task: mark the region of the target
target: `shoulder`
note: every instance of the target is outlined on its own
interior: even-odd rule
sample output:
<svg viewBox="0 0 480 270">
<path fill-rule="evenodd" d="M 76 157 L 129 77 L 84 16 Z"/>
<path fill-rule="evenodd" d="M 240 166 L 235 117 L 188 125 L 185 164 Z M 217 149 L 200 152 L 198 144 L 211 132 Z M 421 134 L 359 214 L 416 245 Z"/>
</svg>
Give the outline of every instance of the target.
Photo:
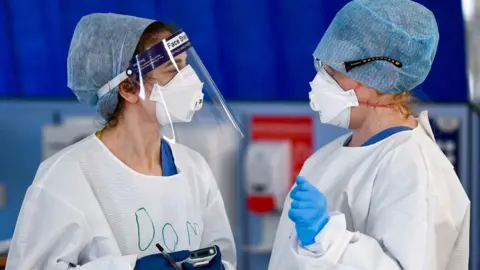
<svg viewBox="0 0 480 270">
<path fill-rule="evenodd" d="M 413 182 L 417 185 L 424 183 L 429 177 L 432 172 L 432 166 L 439 167 L 446 171 L 454 172 L 452 165 L 444 155 L 433 140 L 418 130 L 414 130 L 409 132 L 403 132 L 395 135 L 388 139 L 388 143 L 384 144 L 381 150 L 383 152 L 378 166 L 379 174 L 395 175 L 404 182 Z"/>
<path fill-rule="evenodd" d="M 393 136 L 389 139 L 387 144 L 383 145 L 384 154 L 382 159 L 380 168 L 384 167 L 391 168 L 393 166 L 400 168 L 415 168 L 425 173 L 431 173 L 440 169 L 444 172 L 455 172 L 452 164 L 437 145 L 433 138 L 428 136 L 421 127 L 419 127 L 412 131 L 399 133 Z"/>
<path fill-rule="evenodd" d="M 436 220 L 441 220 L 451 223 L 453 227 L 458 228 L 461 224 L 464 215 L 470 204 L 468 197 L 452 164 L 436 144 L 432 136 L 428 136 L 421 130 L 415 130 L 397 138 L 396 145 L 389 150 L 381 160 L 374 182 L 372 200 L 376 199 L 384 205 L 394 201 L 406 203 L 410 203 L 420 209 L 424 209 L 434 216 Z"/>
<path fill-rule="evenodd" d="M 34 184 L 45 188 L 46 187 L 58 184 L 55 176 L 63 176 L 62 178 L 68 177 L 70 179 L 74 179 L 77 172 L 80 170 L 79 163 L 89 149 L 94 148 L 97 143 L 95 141 L 94 135 L 91 135 L 82 140 L 63 149 L 41 163 L 38 169 L 34 180 Z"/>
<path fill-rule="evenodd" d="M 404 160 L 405 165 L 412 166 L 412 163 L 416 163 L 418 167 L 423 167 L 426 171 L 432 173 L 439 170 L 445 173 L 454 173 L 455 170 L 452 164 L 442 151 L 437 144 L 431 127 L 429 121 L 428 112 L 424 111 L 418 116 L 418 126 L 413 130 L 409 132 L 402 132 L 397 135 L 399 136 L 392 136 L 393 138 L 390 149 L 386 155 L 386 157 L 395 158 L 399 160 Z"/>
<path fill-rule="evenodd" d="M 402 192 L 406 193 L 414 191 L 422 191 L 426 195 L 443 204 L 458 202 L 468 205 L 468 198 L 464 190 L 452 164 L 442 151 L 437 145 L 432 136 L 430 136 L 421 129 L 416 129 L 411 132 L 406 132 L 394 140 L 389 150 L 381 160 L 378 169 L 377 179 L 375 181 L 375 185 L 385 187 L 389 185 L 396 190 L 391 192 Z"/>
<path fill-rule="evenodd" d="M 82 170 L 79 164 L 84 155 L 86 149 L 93 147 L 91 135 L 85 139 L 63 149 L 44 161 L 40 164 L 33 181 L 26 193 L 24 201 L 31 205 L 35 205 L 41 202 L 47 203 L 53 207 L 48 207 L 42 210 L 51 211 L 74 211 L 78 214 L 84 205 L 89 205 L 85 201 L 89 197 L 85 196 L 90 188 Z M 41 210 L 36 209 L 37 212 Z"/>
</svg>

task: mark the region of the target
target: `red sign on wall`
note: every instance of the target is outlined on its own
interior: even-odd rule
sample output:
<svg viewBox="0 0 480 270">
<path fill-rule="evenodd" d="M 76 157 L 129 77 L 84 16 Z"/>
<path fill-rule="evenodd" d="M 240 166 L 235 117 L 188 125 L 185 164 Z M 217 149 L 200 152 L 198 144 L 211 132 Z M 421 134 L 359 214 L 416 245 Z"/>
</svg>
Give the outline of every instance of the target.
<svg viewBox="0 0 480 270">
<path fill-rule="evenodd" d="M 292 164 L 291 173 L 292 185 L 294 182 L 296 177 L 300 172 L 306 159 L 311 156 L 314 147 L 313 136 L 313 120 L 311 116 L 252 116 L 250 126 L 251 126 L 250 135 L 252 141 L 266 140 L 269 141 L 289 141 L 291 144 L 292 153 L 291 160 Z"/>
</svg>

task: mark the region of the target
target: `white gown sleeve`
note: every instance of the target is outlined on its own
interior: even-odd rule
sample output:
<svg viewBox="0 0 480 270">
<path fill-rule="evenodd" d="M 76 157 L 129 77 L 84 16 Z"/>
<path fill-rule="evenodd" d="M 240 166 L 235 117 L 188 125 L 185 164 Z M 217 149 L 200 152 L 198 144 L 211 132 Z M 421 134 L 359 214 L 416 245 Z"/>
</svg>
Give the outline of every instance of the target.
<svg viewBox="0 0 480 270">
<path fill-rule="evenodd" d="M 372 191 L 369 213 L 366 219 L 365 234 L 357 232 L 351 232 L 346 229 L 345 218 L 343 214 L 335 214 L 316 239 L 316 243 L 310 246 L 304 247 L 300 245 L 296 236 L 291 238 L 294 240 L 292 247 L 297 255 L 298 269 L 379 270 L 388 269 L 425 270 L 448 269 L 465 269 L 468 262 L 468 238 L 468 220 L 463 222 L 464 229 L 460 231 L 451 219 L 451 209 L 462 209 L 459 214 L 464 216 L 463 202 L 458 202 L 444 194 L 435 194 L 432 184 L 440 185 L 449 181 L 442 181 L 449 176 L 453 182 L 458 180 L 452 168 L 446 164 L 441 168 L 426 168 L 432 164 L 424 161 L 421 151 L 414 147 L 409 146 L 396 149 L 393 154 L 383 158 Z M 462 267 L 445 268 L 453 258 L 451 256 L 457 257 L 457 265 Z M 454 255 L 454 244 L 461 250 L 458 255 Z"/>
<path fill-rule="evenodd" d="M 454 249 L 451 255 L 449 260 L 449 264 L 447 265 L 446 269 L 450 270 L 451 269 L 468 269 L 469 255 L 469 250 L 470 228 L 470 205 L 469 205 L 465 214 L 461 227 L 460 231 L 459 236 L 455 244 Z"/>
<path fill-rule="evenodd" d="M 28 190 L 21 209 L 8 257 L 6 269 L 11 270 L 41 269 L 58 270 L 74 269 L 91 270 L 95 269 L 118 270 L 132 270 L 136 262 L 136 255 L 130 256 L 121 256 L 116 248 L 109 240 L 95 237 L 91 231 L 83 213 L 51 192 L 33 184 Z"/>
<path fill-rule="evenodd" d="M 206 208 L 203 213 L 202 219 L 204 224 L 204 229 L 200 246 L 205 247 L 216 245 L 221 249 L 222 255 L 222 260 L 224 265 L 227 270 L 231 270 L 236 269 L 236 250 L 233 235 L 226 212 L 223 199 L 213 175 L 209 167 L 205 162 L 206 169 L 205 170 L 207 174 L 210 187 L 209 188 Z"/>
</svg>

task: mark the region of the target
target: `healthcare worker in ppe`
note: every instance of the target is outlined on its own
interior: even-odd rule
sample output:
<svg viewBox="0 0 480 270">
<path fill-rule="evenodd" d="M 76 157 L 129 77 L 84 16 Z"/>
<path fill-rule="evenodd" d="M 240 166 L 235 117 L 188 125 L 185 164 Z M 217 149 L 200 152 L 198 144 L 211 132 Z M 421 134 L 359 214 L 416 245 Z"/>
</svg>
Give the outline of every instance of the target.
<svg viewBox="0 0 480 270">
<path fill-rule="evenodd" d="M 98 112 L 108 123 L 104 129 L 61 151 L 41 164 L 34 180 L 28 190 L 19 216 L 10 251 L 7 269 L 50 269 L 116 269 L 176 269 L 157 249 L 156 244 L 160 244 L 182 269 L 193 269 L 193 265 L 185 262 L 191 251 L 211 246 L 217 246 L 217 254 L 201 267 L 194 269 L 235 269 L 236 257 L 234 241 L 222 198 L 212 173 L 205 159 L 197 152 L 181 144 L 175 132 L 176 125 L 209 125 L 211 132 L 221 132 L 226 128 L 237 130 L 239 139 L 243 136 L 228 107 L 196 53 L 186 33 L 158 21 L 113 14 L 92 14 L 82 18 L 75 29 L 68 56 L 68 85 L 82 103 L 96 106 Z"/>
<path fill-rule="evenodd" d="M 269 266 L 270 270 L 293 269 L 409 269 L 467 269 L 469 252 L 469 220 L 470 202 L 451 164 L 436 144 L 426 111 L 421 112 L 416 119 L 409 110 L 410 91 L 424 81 L 430 70 L 437 48 L 439 35 L 434 15 L 424 6 L 409 0 L 355 0 L 348 3 L 336 16 L 327 30 L 314 53 L 317 74 L 311 83 L 310 101 L 313 109 L 319 113 L 321 122 L 352 129 L 352 133 L 342 136 L 315 152 L 305 163 L 285 203 Z"/>
</svg>

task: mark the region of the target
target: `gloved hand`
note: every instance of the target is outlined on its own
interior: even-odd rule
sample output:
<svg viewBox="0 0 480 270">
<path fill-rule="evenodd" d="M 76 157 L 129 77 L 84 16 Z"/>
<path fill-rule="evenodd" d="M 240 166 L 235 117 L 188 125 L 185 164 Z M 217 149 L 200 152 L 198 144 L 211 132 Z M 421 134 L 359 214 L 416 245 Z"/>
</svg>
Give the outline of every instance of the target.
<svg viewBox="0 0 480 270">
<path fill-rule="evenodd" d="M 222 257 L 221 252 L 219 247 L 215 245 L 216 250 L 217 248 L 217 253 L 215 257 L 210 260 L 209 264 L 201 267 L 194 267 L 192 264 L 188 263 L 183 263 L 182 265 L 184 270 L 193 270 L 197 269 L 202 270 L 200 269 L 209 270 L 224 270 L 225 268 L 222 262 Z"/>
<path fill-rule="evenodd" d="M 329 220 L 330 217 L 328 213 L 327 201 L 324 195 L 314 186 L 301 176 L 296 177 L 296 186 L 289 195 L 292 199 L 291 208 L 288 214 L 290 219 L 295 223 L 295 227 L 299 240 L 304 247 L 315 243 L 315 238 L 325 226 Z"/>
<path fill-rule="evenodd" d="M 140 259 L 136 262 L 135 270 L 176 270 L 165 257 L 160 253 L 144 257 Z M 177 263 L 186 259 L 190 256 L 190 251 L 185 250 L 181 251 L 175 252 L 169 254 Z"/>
</svg>

